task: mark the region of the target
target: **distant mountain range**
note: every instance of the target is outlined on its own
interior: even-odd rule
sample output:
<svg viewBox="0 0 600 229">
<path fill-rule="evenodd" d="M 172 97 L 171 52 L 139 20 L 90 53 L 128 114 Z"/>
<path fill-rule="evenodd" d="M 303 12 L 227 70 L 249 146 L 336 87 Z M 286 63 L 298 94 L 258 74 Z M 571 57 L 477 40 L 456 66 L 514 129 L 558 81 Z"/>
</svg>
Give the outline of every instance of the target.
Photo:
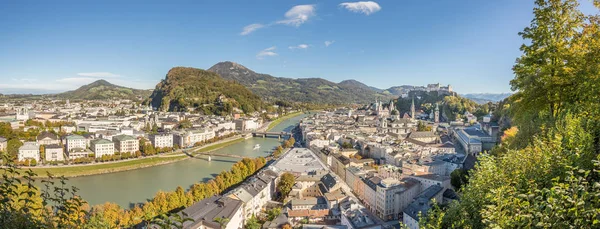
<svg viewBox="0 0 600 229">
<path fill-rule="evenodd" d="M 511 93 L 473 93 L 469 94 L 462 94 L 463 97 L 468 98 L 476 102 L 481 104 L 491 102 L 498 102 L 503 100 L 513 94 Z"/>
<path fill-rule="evenodd" d="M 294 79 L 290 78 L 276 77 L 266 74 L 257 73 L 239 64 L 226 61 L 228 62 L 220 62 L 208 69 L 208 71 L 215 72 L 225 79 L 238 82 L 245 86 L 266 101 L 273 102 L 279 100 L 303 102 L 309 103 L 330 104 L 365 103 L 373 102 L 377 99 L 392 99 L 391 95 L 381 93 L 382 90 L 371 87 L 355 80 L 346 80 L 339 83 L 335 83 L 321 78 L 304 78 Z"/>
<path fill-rule="evenodd" d="M 281 101 L 321 104 L 346 104 L 355 103 L 364 104 L 380 100 L 395 99 L 413 90 L 416 86 L 407 85 L 395 86 L 385 89 L 376 88 L 355 80 L 346 80 L 336 83 L 320 78 L 300 78 L 296 79 L 272 76 L 267 74 L 257 73 L 246 67 L 237 63 L 227 61 L 218 63 L 206 70 L 194 68 L 178 67 L 172 68 L 167 74 L 166 78 L 157 84 L 155 90 L 141 90 L 124 87 L 112 84 L 104 80 L 99 80 L 72 91 L 44 96 L 56 97 L 66 99 L 81 99 L 85 100 L 108 99 L 152 99 L 152 104 L 156 107 L 167 110 L 177 110 L 181 108 L 199 107 L 200 103 L 207 109 L 217 109 L 210 112 L 229 112 L 229 108 L 221 106 L 213 107 L 207 105 L 214 104 L 217 97 L 222 96 L 235 102 L 227 103 L 246 112 L 261 107 L 261 100 L 270 103 Z M 500 101 L 511 95 L 510 93 L 495 94 L 489 93 L 475 93 L 460 95 L 481 104 Z"/>
<path fill-rule="evenodd" d="M 92 83 L 82 86 L 75 90 L 57 94 L 53 95 L 59 98 L 68 99 L 96 100 L 109 99 L 123 99 L 142 100 L 148 98 L 152 92 L 152 90 L 142 90 L 129 88 L 116 85 L 112 84 L 105 80 L 99 80 Z"/>
</svg>

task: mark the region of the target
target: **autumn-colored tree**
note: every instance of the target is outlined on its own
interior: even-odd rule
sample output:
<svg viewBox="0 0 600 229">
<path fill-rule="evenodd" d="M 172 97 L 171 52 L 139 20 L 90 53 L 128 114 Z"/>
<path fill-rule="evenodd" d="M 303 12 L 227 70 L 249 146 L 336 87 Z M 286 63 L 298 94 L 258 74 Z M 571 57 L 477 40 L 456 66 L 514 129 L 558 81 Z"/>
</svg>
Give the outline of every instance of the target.
<svg viewBox="0 0 600 229">
<path fill-rule="evenodd" d="M 283 174 L 282 174 L 279 182 L 277 185 L 277 190 L 279 191 L 280 199 L 280 200 L 284 200 L 288 195 L 292 188 L 295 182 L 295 177 L 292 173 L 287 172 Z"/>
</svg>

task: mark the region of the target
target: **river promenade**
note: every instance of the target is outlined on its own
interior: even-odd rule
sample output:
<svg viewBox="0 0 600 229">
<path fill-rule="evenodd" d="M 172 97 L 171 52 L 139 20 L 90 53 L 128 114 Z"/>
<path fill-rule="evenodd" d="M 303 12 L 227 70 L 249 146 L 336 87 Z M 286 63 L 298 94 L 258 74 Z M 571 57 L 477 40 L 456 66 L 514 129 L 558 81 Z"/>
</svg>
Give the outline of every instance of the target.
<svg viewBox="0 0 600 229">
<path fill-rule="evenodd" d="M 131 204 L 145 202 L 146 199 L 151 198 L 159 191 L 171 191 L 180 186 L 186 189 L 192 184 L 211 179 L 222 171 L 227 170 L 240 159 L 228 157 L 212 157 L 211 161 L 201 155 L 193 157 L 182 156 L 184 159 L 158 165 L 124 171 L 85 176 L 72 177 L 67 181 L 67 185 L 72 185 L 80 189 L 78 193 L 91 205 L 102 204 L 106 202 L 113 202 L 127 209 Z M 268 157 L 274 148 L 282 144 L 277 138 L 242 138 L 233 141 L 225 146 L 214 149 L 215 145 L 204 146 L 203 150 L 216 152 L 220 154 L 235 155 L 251 158 L 260 157 Z M 294 128 L 305 115 L 298 115 L 283 121 L 270 130 L 277 132 L 283 131 L 288 132 Z M 173 154 L 162 157 L 156 157 L 152 159 L 164 159 L 168 157 L 178 157 Z M 261 145 L 259 149 L 254 149 L 257 144 Z"/>
</svg>

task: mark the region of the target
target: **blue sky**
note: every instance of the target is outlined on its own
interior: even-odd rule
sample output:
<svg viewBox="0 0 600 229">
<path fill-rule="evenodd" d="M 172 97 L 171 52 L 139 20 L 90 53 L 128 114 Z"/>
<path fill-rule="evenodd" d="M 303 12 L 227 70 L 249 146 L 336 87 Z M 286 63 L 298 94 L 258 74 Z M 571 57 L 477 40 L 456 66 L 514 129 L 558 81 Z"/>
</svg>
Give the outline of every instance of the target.
<svg viewBox="0 0 600 229">
<path fill-rule="evenodd" d="M 533 1 L 519 0 L 488 1 L 474 0 L 457 1 L 441 0 L 382 0 L 361 3 L 348 1 L 320 0 L 281 0 L 233 1 L 227 0 L 163 1 L 14 1 L 0 1 L 0 93 L 43 93 L 69 90 L 101 78 L 120 85 L 138 88 L 153 88 L 172 66 L 186 66 L 206 69 L 221 61 L 235 61 L 257 72 L 291 78 L 320 77 L 336 82 L 348 79 L 355 79 L 375 87 L 384 88 L 397 85 L 423 85 L 429 83 L 451 84 L 459 93 L 487 92 L 496 93 L 510 91 L 509 81 L 513 78 L 511 67 L 520 54 L 519 47 L 524 41 L 516 34 L 529 24 L 532 16 Z M 595 12 L 588 1 L 582 1 L 583 12 Z"/>
</svg>

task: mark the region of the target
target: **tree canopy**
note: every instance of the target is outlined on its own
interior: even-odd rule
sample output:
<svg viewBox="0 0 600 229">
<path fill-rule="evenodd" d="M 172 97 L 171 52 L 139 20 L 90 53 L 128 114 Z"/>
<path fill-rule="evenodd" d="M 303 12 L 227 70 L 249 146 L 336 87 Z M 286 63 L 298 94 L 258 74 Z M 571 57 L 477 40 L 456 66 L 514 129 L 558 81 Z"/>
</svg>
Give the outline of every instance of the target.
<svg viewBox="0 0 600 229">
<path fill-rule="evenodd" d="M 600 155 L 600 87 L 600 21 L 597 15 L 583 15 L 578 8 L 578 2 L 574 0 L 537 0 L 532 23 L 519 34 L 527 41 L 521 47 L 522 54 L 513 68 L 516 77 L 511 81 L 512 88 L 518 92 L 497 109 L 510 116 L 513 128 L 506 129 L 499 146 L 490 153 L 479 158 L 479 163 L 469 174 L 469 182 L 462 185 L 460 202 L 455 202 L 446 207 L 434 207 L 420 223 L 424 228 L 600 228 Z"/>
</svg>

